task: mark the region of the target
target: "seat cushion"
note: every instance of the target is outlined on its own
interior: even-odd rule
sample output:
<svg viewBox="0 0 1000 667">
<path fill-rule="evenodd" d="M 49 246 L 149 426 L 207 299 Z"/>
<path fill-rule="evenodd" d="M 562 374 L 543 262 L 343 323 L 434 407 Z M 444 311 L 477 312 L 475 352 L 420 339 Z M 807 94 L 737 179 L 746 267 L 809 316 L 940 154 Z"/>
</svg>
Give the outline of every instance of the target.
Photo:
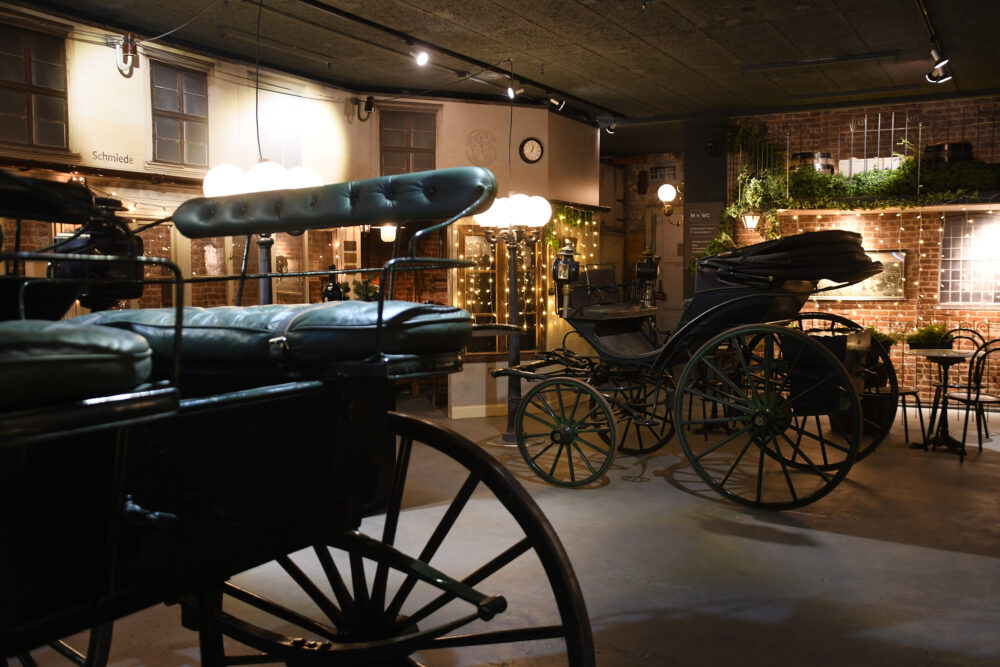
<svg viewBox="0 0 1000 667">
<path fill-rule="evenodd" d="M 373 302 L 341 301 L 316 304 L 272 305 L 237 307 L 185 308 L 183 318 L 182 373 L 198 375 L 239 374 L 316 375 L 313 370 L 340 362 L 359 361 L 374 357 L 376 351 L 389 355 L 416 355 L 458 352 L 466 345 L 472 331 L 472 317 L 467 311 L 454 307 L 389 300 L 384 306 L 380 346 L 377 350 L 378 303 Z M 125 329 L 144 336 L 152 346 L 157 373 L 166 374 L 172 356 L 175 312 L 172 308 L 98 312 L 68 320 L 77 324 L 97 324 Z"/>
<path fill-rule="evenodd" d="M 6 410 L 33 407 L 122 393 L 133 389 L 148 379 L 152 366 L 152 353 L 149 345 L 143 337 L 130 332 L 103 326 L 81 327 L 66 323 L 38 320 L 14 320 L 0 322 L 0 409 Z"/>
</svg>

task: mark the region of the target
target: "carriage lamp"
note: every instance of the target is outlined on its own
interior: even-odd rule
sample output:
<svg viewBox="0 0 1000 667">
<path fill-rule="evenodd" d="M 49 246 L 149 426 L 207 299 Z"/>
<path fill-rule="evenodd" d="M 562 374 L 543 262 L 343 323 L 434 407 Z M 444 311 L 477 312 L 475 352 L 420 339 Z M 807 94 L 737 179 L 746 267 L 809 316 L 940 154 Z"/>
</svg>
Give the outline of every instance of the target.
<svg viewBox="0 0 1000 667">
<path fill-rule="evenodd" d="M 644 306 L 651 306 L 655 305 L 655 300 L 653 288 L 653 284 L 657 280 L 659 272 L 659 263 L 660 257 L 653 254 L 652 249 L 646 248 L 635 268 L 640 300 Z"/>
<path fill-rule="evenodd" d="M 574 259 L 575 251 L 573 244 L 567 244 L 557 253 L 551 269 L 552 277 L 555 284 L 561 288 L 563 317 L 568 317 L 570 304 L 571 284 L 579 280 L 580 263 Z"/>
</svg>

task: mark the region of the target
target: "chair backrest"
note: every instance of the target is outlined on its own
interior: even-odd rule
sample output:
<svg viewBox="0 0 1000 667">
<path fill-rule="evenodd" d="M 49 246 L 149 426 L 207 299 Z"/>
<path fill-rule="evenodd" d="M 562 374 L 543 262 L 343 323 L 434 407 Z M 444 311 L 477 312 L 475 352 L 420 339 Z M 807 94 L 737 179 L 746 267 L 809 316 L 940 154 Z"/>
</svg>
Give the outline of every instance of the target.
<svg viewBox="0 0 1000 667">
<path fill-rule="evenodd" d="M 977 352 L 986 342 L 986 339 L 978 332 L 972 329 L 964 328 L 956 328 L 948 331 L 946 335 L 952 335 L 954 349 L 969 349 Z"/>
<path fill-rule="evenodd" d="M 599 303 L 618 303 L 619 299 L 615 270 L 613 266 L 597 266 L 587 268 L 585 272 L 588 285 L 591 289 L 591 293 L 598 295 L 595 298 L 599 297 Z"/>
<path fill-rule="evenodd" d="M 1000 353 L 1000 339 L 993 339 L 983 343 L 978 349 L 973 363 L 970 363 L 969 384 L 969 392 L 974 392 L 977 399 L 981 393 L 991 393 L 989 387 L 997 384 L 998 380 L 997 373 L 997 364 L 1000 358 L 996 356 Z"/>
</svg>

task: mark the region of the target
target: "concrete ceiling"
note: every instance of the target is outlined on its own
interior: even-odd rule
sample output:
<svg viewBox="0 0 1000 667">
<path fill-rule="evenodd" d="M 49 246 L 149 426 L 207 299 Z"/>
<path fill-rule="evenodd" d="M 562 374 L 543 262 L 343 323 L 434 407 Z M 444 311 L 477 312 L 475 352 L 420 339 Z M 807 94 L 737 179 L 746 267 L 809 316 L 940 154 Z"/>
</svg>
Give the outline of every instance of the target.
<svg viewBox="0 0 1000 667">
<path fill-rule="evenodd" d="M 731 115 L 852 104 L 869 105 L 1000 92 L 1000 3 L 995 0 L 488 0 L 261 0 L 172 0 L 165 2 L 122 0 L 45 0 L 28 4 L 120 31 L 135 31 L 139 42 L 180 27 L 160 41 L 253 62 L 259 47 L 260 65 L 319 79 L 361 96 L 374 94 L 376 101 L 401 94 L 504 102 L 509 70 L 525 90 L 518 102 L 547 104 L 550 96 L 568 100 L 563 113 L 603 126 L 615 121 L 618 130 L 614 136 L 602 133 L 602 155 L 619 155 L 682 150 L 682 120 L 705 114 Z M 929 84 L 924 76 L 932 66 L 930 29 L 950 61 L 954 79 L 944 84 Z M 432 64 L 418 68 L 408 54 L 407 40 L 429 49 Z"/>
</svg>

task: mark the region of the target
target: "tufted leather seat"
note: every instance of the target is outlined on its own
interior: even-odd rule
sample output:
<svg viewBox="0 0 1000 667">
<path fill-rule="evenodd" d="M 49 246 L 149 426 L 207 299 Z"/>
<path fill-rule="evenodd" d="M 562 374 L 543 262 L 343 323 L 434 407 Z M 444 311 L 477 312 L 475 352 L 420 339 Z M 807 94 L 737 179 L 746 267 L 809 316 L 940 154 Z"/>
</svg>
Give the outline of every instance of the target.
<svg viewBox="0 0 1000 667">
<path fill-rule="evenodd" d="M 486 210 L 492 202 L 497 186 L 495 178 L 489 170 L 477 167 L 454 168 L 387 176 L 365 180 L 308 188 L 210 198 L 198 198 L 184 202 L 172 215 L 177 228 L 185 236 L 191 238 L 262 233 L 288 232 L 364 224 L 379 225 L 388 222 L 439 222 L 461 213 L 468 215 Z"/>
<path fill-rule="evenodd" d="M 152 353 L 149 345 L 143 337 L 131 332 L 100 326 L 82 327 L 67 323 L 38 320 L 14 320 L 0 322 L 0 411 L 47 405 L 131 391 L 148 379 L 152 366 Z"/>
<path fill-rule="evenodd" d="M 377 302 L 343 301 L 316 304 L 272 305 L 239 307 L 185 308 L 183 319 L 182 367 L 184 375 L 254 375 L 288 377 L 314 377 L 329 373 L 337 363 L 371 359 L 378 351 L 390 356 L 457 354 L 467 343 L 472 331 L 472 317 L 467 311 L 454 307 L 387 300 L 384 305 L 380 350 L 376 349 Z M 122 329 L 144 336 L 152 347 L 155 374 L 161 378 L 169 373 L 176 311 L 170 308 L 97 312 L 68 320 L 70 324 L 83 325 L 97 324 Z"/>
</svg>

